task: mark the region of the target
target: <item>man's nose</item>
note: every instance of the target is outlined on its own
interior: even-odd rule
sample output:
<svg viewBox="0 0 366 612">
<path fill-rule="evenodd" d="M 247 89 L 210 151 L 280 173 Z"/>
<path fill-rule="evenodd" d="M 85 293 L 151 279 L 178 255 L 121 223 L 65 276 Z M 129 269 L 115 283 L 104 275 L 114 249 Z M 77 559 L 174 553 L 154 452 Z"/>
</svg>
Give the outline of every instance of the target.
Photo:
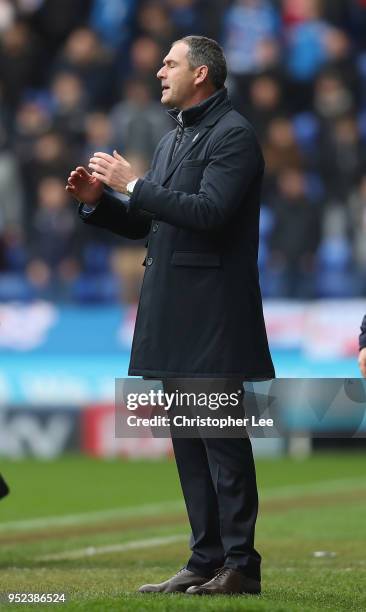
<svg viewBox="0 0 366 612">
<path fill-rule="evenodd" d="M 160 79 L 164 78 L 164 73 L 163 75 L 164 67 L 162 67 L 157 73 L 157 75 L 156 75 L 158 79 Z"/>
</svg>

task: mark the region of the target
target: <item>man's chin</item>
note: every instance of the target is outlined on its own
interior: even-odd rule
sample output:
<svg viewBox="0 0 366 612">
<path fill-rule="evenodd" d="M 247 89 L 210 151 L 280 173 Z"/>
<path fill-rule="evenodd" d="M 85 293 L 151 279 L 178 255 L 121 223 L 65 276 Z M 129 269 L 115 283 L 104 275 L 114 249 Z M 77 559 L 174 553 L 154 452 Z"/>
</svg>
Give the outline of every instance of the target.
<svg viewBox="0 0 366 612">
<path fill-rule="evenodd" d="M 162 104 L 168 106 L 174 106 L 174 102 L 172 99 L 171 95 L 167 94 L 164 92 L 162 93 L 161 102 Z"/>
</svg>

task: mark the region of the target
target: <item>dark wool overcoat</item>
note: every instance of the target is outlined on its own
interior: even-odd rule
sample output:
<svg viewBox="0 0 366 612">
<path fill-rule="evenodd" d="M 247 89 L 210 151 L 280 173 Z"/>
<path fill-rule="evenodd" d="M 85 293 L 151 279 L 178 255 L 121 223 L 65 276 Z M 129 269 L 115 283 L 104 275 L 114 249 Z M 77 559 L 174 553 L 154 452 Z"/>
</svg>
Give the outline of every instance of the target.
<svg viewBox="0 0 366 612">
<path fill-rule="evenodd" d="M 274 370 L 268 347 L 257 268 L 260 200 L 260 192 L 264 166 L 262 154 L 253 129 L 246 119 L 233 109 L 224 87 L 200 104 L 184 111 L 180 117 L 175 110 L 170 114 L 184 125 L 182 145 L 173 155 L 178 127 L 164 136 L 156 149 L 150 170 L 144 178 L 138 180 L 128 205 L 106 193 L 94 211 L 88 215 L 79 210 L 84 221 L 132 239 L 148 237 L 144 278 L 140 298 L 130 360 L 129 375 L 163 378 L 198 377 L 238 378 L 253 380 L 274 378 Z"/>
</svg>

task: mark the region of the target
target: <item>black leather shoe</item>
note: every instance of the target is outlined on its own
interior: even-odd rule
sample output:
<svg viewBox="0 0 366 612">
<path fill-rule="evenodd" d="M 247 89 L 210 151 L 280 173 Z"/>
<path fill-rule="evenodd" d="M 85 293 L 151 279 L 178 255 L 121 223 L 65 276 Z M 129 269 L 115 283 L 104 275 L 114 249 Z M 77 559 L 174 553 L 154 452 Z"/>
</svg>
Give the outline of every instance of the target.
<svg viewBox="0 0 366 612">
<path fill-rule="evenodd" d="M 182 568 L 176 575 L 162 583 L 156 584 L 148 584 L 144 585 L 139 588 L 139 593 L 178 593 L 185 592 L 188 587 L 200 585 L 206 583 L 209 578 L 200 576 L 184 568 Z"/>
<path fill-rule="evenodd" d="M 206 595 L 217 595 L 221 594 L 225 595 L 244 594 L 261 594 L 261 582 L 248 577 L 233 568 L 223 567 L 211 580 L 203 584 L 189 587 L 186 591 L 187 594 Z"/>
<path fill-rule="evenodd" d="M 0 473 L 0 499 L 4 497 L 9 494 L 9 489 L 7 484 L 1 475 Z"/>
</svg>

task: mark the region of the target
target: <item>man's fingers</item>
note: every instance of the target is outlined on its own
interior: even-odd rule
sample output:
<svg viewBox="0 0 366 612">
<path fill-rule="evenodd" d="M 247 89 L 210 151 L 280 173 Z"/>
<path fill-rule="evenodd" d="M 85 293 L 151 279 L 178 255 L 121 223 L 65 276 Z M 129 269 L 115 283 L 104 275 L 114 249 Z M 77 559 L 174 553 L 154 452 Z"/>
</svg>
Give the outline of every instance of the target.
<svg viewBox="0 0 366 612">
<path fill-rule="evenodd" d="M 108 168 L 103 167 L 100 163 L 90 163 L 89 166 L 93 171 L 92 176 L 95 176 L 95 172 L 99 173 L 101 175 L 105 178 L 108 172 Z"/>
<path fill-rule="evenodd" d="M 110 163 L 114 161 L 114 157 L 108 154 L 101 152 L 96 152 L 93 157 L 100 158 Z"/>
<path fill-rule="evenodd" d="M 114 150 L 113 152 L 113 156 L 117 159 L 121 161 L 127 161 L 116 151 L 118 150 Z"/>
<path fill-rule="evenodd" d="M 107 169 L 110 168 L 110 163 L 105 160 L 102 158 L 92 157 L 90 160 L 89 167 L 93 164 L 99 165 L 99 166 Z"/>
<path fill-rule="evenodd" d="M 76 188 L 72 186 L 68 185 L 65 188 L 66 192 L 72 196 L 78 199 Z"/>
<path fill-rule="evenodd" d="M 105 184 L 108 184 L 106 180 L 106 176 L 103 175 L 96 171 L 93 171 L 92 176 L 96 178 Z"/>
<path fill-rule="evenodd" d="M 70 174 L 69 178 L 70 178 L 74 180 L 76 180 L 82 178 L 78 172 L 74 171 L 73 170 Z"/>
<path fill-rule="evenodd" d="M 130 163 L 121 155 L 115 150 L 114 149 L 113 154 L 114 158 L 119 161 L 123 163 L 124 165 L 129 166 L 130 166 Z"/>
<path fill-rule="evenodd" d="M 80 167 L 80 166 L 76 168 L 76 172 L 83 178 L 90 178 L 90 173 L 84 168 L 86 167 Z"/>
</svg>

